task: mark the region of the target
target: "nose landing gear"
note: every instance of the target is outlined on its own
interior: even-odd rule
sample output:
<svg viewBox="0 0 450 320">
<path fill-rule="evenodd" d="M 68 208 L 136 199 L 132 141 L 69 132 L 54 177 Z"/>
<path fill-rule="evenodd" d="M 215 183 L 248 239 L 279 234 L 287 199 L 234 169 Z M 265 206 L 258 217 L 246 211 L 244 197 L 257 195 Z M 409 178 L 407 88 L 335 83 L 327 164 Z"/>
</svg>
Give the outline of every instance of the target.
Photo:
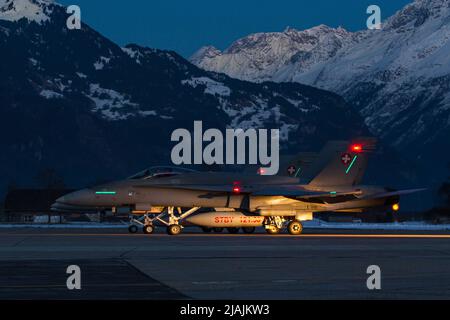
<svg viewBox="0 0 450 320">
<path fill-rule="evenodd" d="M 155 230 L 155 223 L 157 222 L 166 226 L 167 226 L 167 233 L 170 235 L 177 235 L 181 233 L 183 228 L 180 222 L 201 208 L 197 207 L 194 207 L 189 210 L 183 213 L 181 208 L 177 208 L 176 213 L 173 207 L 168 207 L 167 210 L 162 211 L 160 214 L 153 214 L 147 213 L 141 217 L 136 219 L 134 215 L 130 215 L 130 220 L 131 225 L 127 228 L 130 233 L 137 233 L 139 224 L 142 228 L 143 232 L 146 234 L 153 234 Z"/>
<path fill-rule="evenodd" d="M 153 225 L 149 224 L 150 225 L 145 225 L 143 228 L 144 235 L 145 234 L 151 234 L 153 233 L 155 229 Z"/>
</svg>

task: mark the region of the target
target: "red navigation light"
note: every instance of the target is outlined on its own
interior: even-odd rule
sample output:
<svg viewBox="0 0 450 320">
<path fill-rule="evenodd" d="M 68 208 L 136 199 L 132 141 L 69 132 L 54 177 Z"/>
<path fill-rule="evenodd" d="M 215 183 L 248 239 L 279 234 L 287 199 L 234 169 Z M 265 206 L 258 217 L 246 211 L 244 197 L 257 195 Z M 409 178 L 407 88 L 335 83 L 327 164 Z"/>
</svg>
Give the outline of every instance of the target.
<svg viewBox="0 0 450 320">
<path fill-rule="evenodd" d="M 363 146 L 360 144 L 352 144 L 350 148 L 352 152 L 357 153 L 361 153 L 363 150 Z"/>
<path fill-rule="evenodd" d="M 241 194 L 241 189 L 240 182 L 236 181 L 233 184 L 233 193 L 239 194 L 240 192 Z"/>
<path fill-rule="evenodd" d="M 259 168 L 258 173 L 260 175 L 264 175 L 265 173 L 266 172 L 264 168 Z"/>
</svg>

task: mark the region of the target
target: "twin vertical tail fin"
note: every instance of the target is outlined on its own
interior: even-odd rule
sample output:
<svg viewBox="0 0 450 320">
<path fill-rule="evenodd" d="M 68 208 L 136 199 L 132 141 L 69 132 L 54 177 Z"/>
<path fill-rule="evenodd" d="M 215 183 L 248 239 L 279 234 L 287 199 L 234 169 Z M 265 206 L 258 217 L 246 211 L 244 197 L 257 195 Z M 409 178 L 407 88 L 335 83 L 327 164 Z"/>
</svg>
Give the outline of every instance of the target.
<svg viewBox="0 0 450 320">
<path fill-rule="evenodd" d="M 367 167 L 369 154 L 376 149 L 376 138 L 360 138 L 353 141 L 330 141 L 321 152 L 315 164 L 316 173 L 308 185 L 316 188 L 336 186 L 353 186 L 361 183 Z"/>
</svg>

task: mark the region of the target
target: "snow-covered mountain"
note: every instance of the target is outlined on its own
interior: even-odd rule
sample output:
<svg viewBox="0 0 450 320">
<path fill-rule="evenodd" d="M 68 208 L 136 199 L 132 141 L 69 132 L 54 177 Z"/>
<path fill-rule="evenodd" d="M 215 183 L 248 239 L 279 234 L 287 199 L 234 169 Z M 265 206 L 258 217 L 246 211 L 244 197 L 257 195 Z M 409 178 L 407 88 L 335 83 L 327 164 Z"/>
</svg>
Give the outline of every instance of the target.
<svg viewBox="0 0 450 320">
<path fill-rule="evenodd" d="M 450 159 L 450 0 L 416 0 L 385 21 L 381 30 L 367 30 L 354 33 L 322 26 L 308 30 L 253 35 L 237 41 L 228 49 L 223 52 L 210 48 L 200 50 L 190 61 L 207 70 L 224 73 L 237 78 L 258 82 L 269 80 L 280 82 L 297 82 L 333 91 L 341 95 L 360 111 L 372 132 L 408 155 L 414 160 L 432 163 L 442 170 Z"/>
<path fill-rule="evenodd" d="M 50 167 L 62 174 L 70 185 L 81 185 L 103 179 L 126 176 L 147 166 L 169 163 L 172 144 L 170 140 L 171 132 L 177 128 L 192 129 L 194 120 L 203 120 L 205 128 L 281 128 L 282 149 L 293 151 L 318 149 L 330 138 L 348 138 L 368 133 L 361 117 L 336 94 L 300 84 L 254 83 L 236 80 L 224 75 L 201 70 L 174 52 L 146 48 L 136 45 L 127 45 L 123 49 L 83 23 L 81 30 L 68 30 L 66 26 L 67 13 L 65 8 L 50 1 L 36 0 L 0 0 L 0 186 L 12 183 L 20 185 L 29 184 L 41 169 Z"/>
<path fill-rule="evenodd" d="M 17 21 L 24 18 L 30 21 L 41 23 L 49 20 L 53 9 L 54 4 L 53 0 L 0 0 L 0 19 L 10 21 Z"/>
<path fill-rule="evenodd" d="M 290 66 L 300 72 L 306 71 L 319 62 L 331 59 L 341 48 L 346 47 L 356 42 L 359 36 L 349 32 L 342 28 L 335 29 L 322 25 L 301 32 L 288 27 L 284 32 L 261 33 L 255 34 L 238 40 L 223 52 L 211 46 L 202 48 L 191 57 L 189 61 L 206 70 L 225 73 L 230 76 L 239 79 L 257 82 L 268 81 L 286 81 L 289 72 L 285 66 Z"/>
</svg>

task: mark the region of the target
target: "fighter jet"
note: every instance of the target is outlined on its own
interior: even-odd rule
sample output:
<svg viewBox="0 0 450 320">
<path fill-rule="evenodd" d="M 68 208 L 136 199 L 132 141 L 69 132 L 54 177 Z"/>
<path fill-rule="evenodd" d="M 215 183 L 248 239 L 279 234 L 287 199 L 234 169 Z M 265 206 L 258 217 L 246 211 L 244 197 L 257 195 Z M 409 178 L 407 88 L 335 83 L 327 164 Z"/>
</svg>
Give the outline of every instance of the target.
<svg viewBox="0 0 450 320">
<path fill-rule="evenodd" d="M 88 208 L 92 209 L 111 208 L 115 210 L 128 207 L 133 214 L 144 214 L 143 219 L 132 219 L 129 232 L 137 232 L 137 224 L 142 224 L 144 233 L 149 234 L 154 233 L 156 223 L 165 225 L 170 236 L 182 233 L 184 221 L 201 227 L 206 230 L 227 228 L 230 233 L 236 233 L 241 229 L 246 233 L 253 233 L 256 227 L 264 227 L 268 234 L 279 234 L 285 227 L 291 235 L 299 235 L 304 231 L 302 222 L 312 220 L 314 213 L 325 212 L 361 212 L 372 208 L 399 211 L 400 196 L 417 192 L 424 189 L 403 190 L 399 191 L 376 186 L 360 185 L 367 165 L 369 155 L 375 150 L 376 140 L 364 138 L 353 142 L 345 141 L 329 142 L 318 155 L 313 156 L 307 167 L 301 168 L 302 161 L 298 160 L 287 166 L 286 172 L 277 176 L 268 176 L 261 174 L 248 174 L 228 172 L 199 172 L 182 168 L 158 167 L 148 169 L 127 179 L 106 184 L 78 191 L 59 198 L 53 206 L 52 210 L 72 210 L 76 208 Z"/>
</svg>

